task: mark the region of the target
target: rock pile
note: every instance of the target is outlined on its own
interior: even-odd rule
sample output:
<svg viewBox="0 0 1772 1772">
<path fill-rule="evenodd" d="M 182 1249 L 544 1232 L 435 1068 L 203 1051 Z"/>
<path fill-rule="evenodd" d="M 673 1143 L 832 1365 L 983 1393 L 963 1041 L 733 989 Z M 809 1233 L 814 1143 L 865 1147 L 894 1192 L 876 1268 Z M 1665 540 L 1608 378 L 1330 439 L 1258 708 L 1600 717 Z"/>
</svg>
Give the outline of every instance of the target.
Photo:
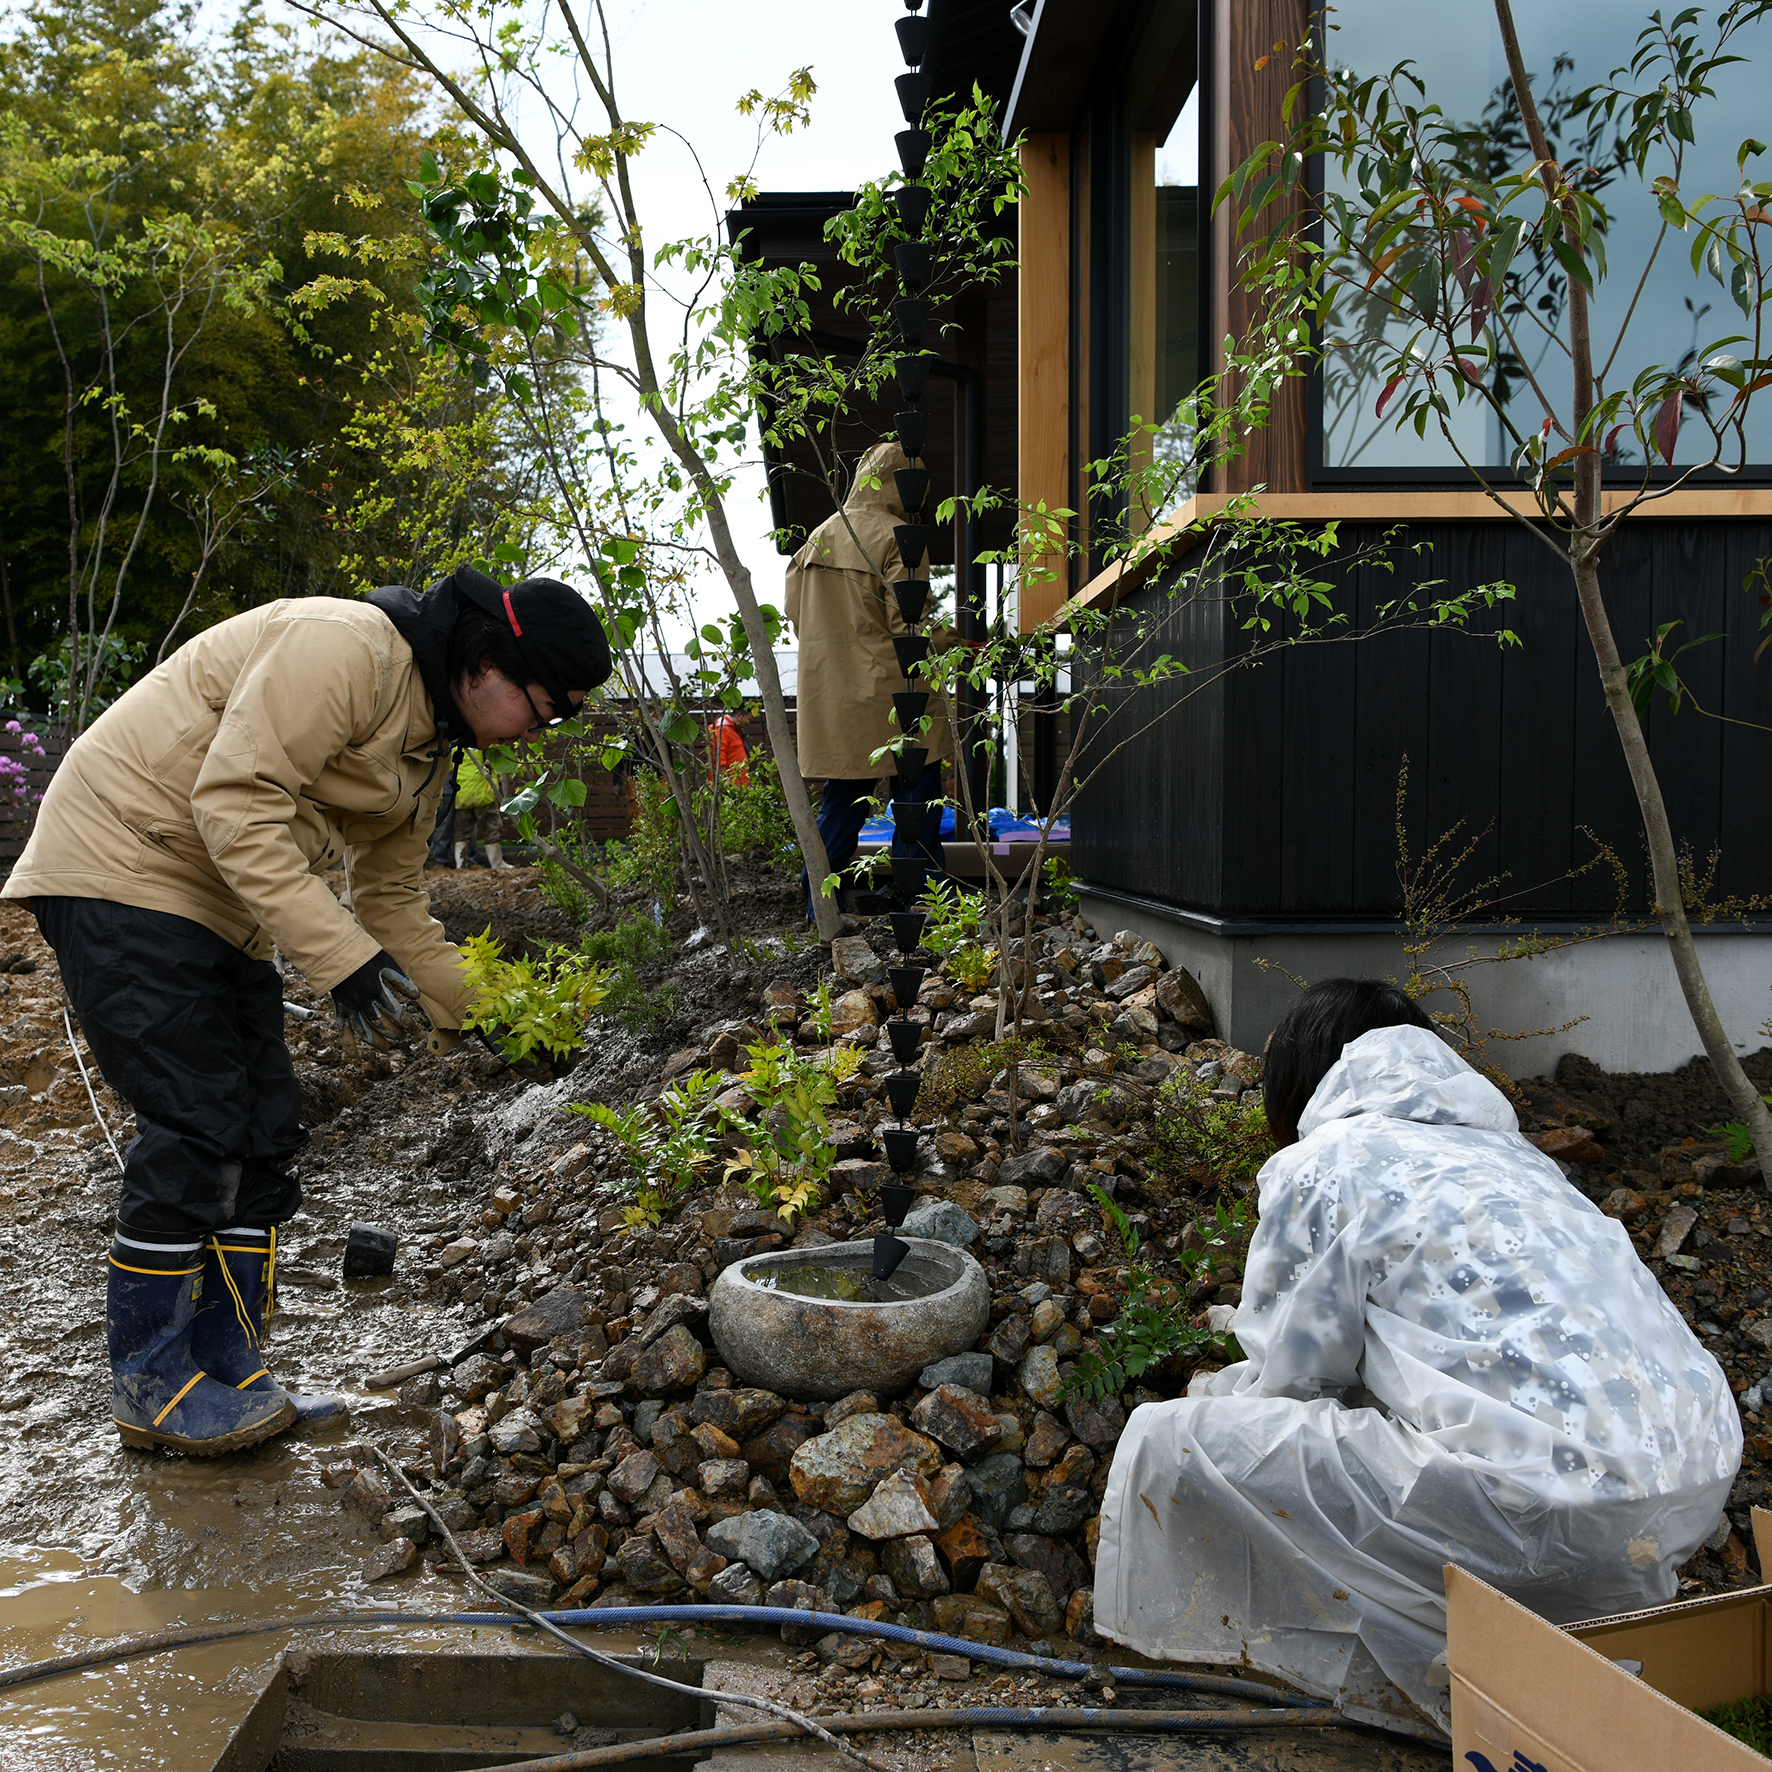
<svg viewBox="0 0 1772 1772">
<path fill-rule="evenodd" d="M 853 1395 L 817 1408 L 735 1382 L 708 1343 L 706 1291 L 727 1263 L 791 1242 L 802 1249 L 873 1234 L 872 1194 L 888 1176 L 874 1134 L 889 1113 L 881 1080 L 896 1068 L 882 1024 L 898 1007 L 884 979 L 885 924 L 835 943 L 834 1038 L 863 1052 L 859 1074 L 839 1089 L 830 1200 L 795 1226 L 707 1188 L 689 1194 L 660 1226 L 628 1228 L 631 1185 L 614 1144 L 559 1111 L 589 1073 L 519 1099 L 491 1148 L 505 1153 L 481 1208 L 431 1237 L 418 1285 L 483 1325 L 480 1352 L 405 1386 L 402 1403 L 428 1414 L 428 1443 L 408 1446 L 404 1464 L 494 1583 L 529 1603 L 605 1606 L 695 1600 L 849 1612 L 985 1640 L 1094 1641 L 1091 1590 L 1099 1505 L 1114 1446 L 1132 1407 L 1184 1389 L 1189 1369 L 1163 1370 L 1096 1404 L 1065 1396 L 1065 1378 L 1122 1310 L 1129 1269 L 1119 1238 L 1087 1190 L 1107 1191 L 1141 1234 L 1140 1258 L 1194 1322 L 1219 1329 L 1240 1297 L 1236 1240 L 1188 1272 L 1175 1259 L 1213 1235 L 1187 1180 L 1164 1166 L 1176 1128 L 1171 1078 L 1221 1105 L 1257 1100 L 1261 1062 L 1214 1039 L 1195 983 L 1130 933 L 1104 941 L 1074 919 L 1037 925 L 1031 1050 L 997 1047 L 994 997 L 967 997 L 943 968 L 933 968 L 907 1013 L 924 1027 L 918 1202 L 903 1228 L 969 1250 L 991 1281 L 991 1322 L 975 1348 L 929 1367 L 903 1396 Z M 1713 1145 L 1664 1151 L 1659 1172 L 1606 1170 L 1614 1132 L 1605 1116 L 1545 1085 L 1521 1092 L 1522 1126 L 1598 1204 L 1629 1222 L 1649 1264 L 1726 1364 L 1748 1420 L 1751 1456 L 1729 1516 L 1740 1531 L 1772 1445 L 1772 1315 L 1760 1239 L 1772 1231 Z M 743 1113 L 744 1047 L 770 1037 L 819 1042 L 805 991 L 785 979 L 769 986 L 749 1018 L 715 1023 L 664 1065 L 650 1092 L 698 1066 L 731 1073 L 723 1100 Z M 423 1520 L 378 1472 L 344 1465 L 331 1478 L 383 1541 L 372 1572 L 443 1560 Z M 1727 1586 L 1746 1568 L 1744 1537 L 1725 1532 L 1692 1579 Z M 849 1638 L 820 1643 L 825 1659 L 863 1654 Z"/>
<path fill-rule="evenodd" d="M 896 1006 L 868 935 L 839 940 L 832 1037 L 867 1054 L 840 1096 L 831 1201 L 796 1227 L 703 1190 L 655 1229 L 623 1224 L 629 1187 L 614 1149 L 593 1134 L 555 1153 L 520 1145 L 476 1219 L 432 1237 L 424 1277 L 431 1290 L 499 1323 L 488 1347 L 448 1373 L 409 1382 L 401 1400 L 430 1411 L 429 1446 L 410 1448 L 405 1466 L 495 1585 L 527 1603 L 607 1606 L 694 1599 L 845 1612 L 977 1638 L 1093 1641 L 1091 1589 L 1100 1497 L 1127 1409 L 1160 1393 L 1142 1389 L 1095 1404 L 1062 1395 L 1074 1361 L 1117 1315 L 1127 1279 L 1124 1253 L 1085 1190 L 1097 1184 L 1130 1205 L 1158 1270 L 1195 1230 L 1192 1203 L 1140 1195 L 1162 1083 L 1181 1070 L 1226 1102 L 1258 1087 L 1260 1061 L 1213 1040 L 1197 986 L 1129 933 L 1104 942 L 1075 920 L 1037 925 L 1038 965 L 1028 1027 L 1042 1054 L 1015 1058 L 1019 1142 L 1011 1137 L 1008 1069 L 992 1063 L 995 997 L 967 998 L 935 967 L 907 1013 L 924 1027 L 924 1078 L 948 1055 L 915 1178 L 924 1192 L 903 1229 L 969 1249 L 992 1279 L 992 1320 L 976 1348 L 936 1363 L 902 1396 L 851 1395 L 819 1408 L 736 1383 L 707 1343 L 706 1290 L 726 1264 L 789 1241 L 803 1248 L 872 1234 L 871 1196 L 887 1175 L 872 1134 L 889 1113 L 880 1079 L 896 1067 L 881 1024 Z M 697 1066 L 734 1072 L 726 1102 L 742 1112 L 744 1047 L 766 1038 L 817 1041 L 806 995 L 786 982 L 766 989 L 753 1022 L 716 1024 L 664 1066 L 659 1086 Z M 379 1558 L 390 1569 L 445 1556 L 376 1470 L 341 1466 L 331 1480 L 392 1547 Z M 1189 1292 L 1194 1311 L 1236 1296 L 1234 1259 Z"/>
</svg>

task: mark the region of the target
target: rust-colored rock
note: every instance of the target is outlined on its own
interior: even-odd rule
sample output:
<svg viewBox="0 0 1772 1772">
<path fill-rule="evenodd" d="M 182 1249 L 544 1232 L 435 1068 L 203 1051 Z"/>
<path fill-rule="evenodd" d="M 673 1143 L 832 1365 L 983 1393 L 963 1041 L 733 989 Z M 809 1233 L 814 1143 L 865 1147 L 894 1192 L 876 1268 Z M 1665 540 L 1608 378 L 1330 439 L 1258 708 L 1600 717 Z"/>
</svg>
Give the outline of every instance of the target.
<svg viewBox="0 0 1772 1772">
<path fill-rule="evenodd" d="M 933 1540 L 936 1550 L 949 1571 L 952 1585 L 958 1591 L 971 1592 L 983 1568 L 990 1562 L 991 1546 L 976 1518 L 968 1515 L 941 1533 Z"/>
<path fill-rule="evenodd" d="M 1031 1637 L 1050 1635 L 1062 1626 L 1063 1615 L 1045 1575 L 1036 1570 L 992 1564 L 985 1567 L 979 1574 L 976 1591 L 978 1596 L 1000 1606 L 1010 1614 L 1024 1634 Z"/>
<path fill-rule="evenodd" d="M 741 1449 L 739 1441 L 712 1422 L 701 1422 L 690 1431 L 701 1460 L 733 1460 L 741 1457 Z"/>
<path fill-rule="evenodd" d="M 935 1598 L 931 1603 L 935 1629 L 943 1634 L 1000 1646 L 1007 1643 L 1011 1630 L 1011 1617 L 1007 1610 L 974 1595 L 956 1593 Z"/>
<path fill-rule="evenodd" d="M 798 1448 L 807 1441 L 820 1435 L 820 1424 L 808 1415 L 788 1414 L 783 1416 L 763 1433 L 745 1442 L 742 1447 L 742 1456 L 756 1474 L 760 1475 L 779 1488 L 789 1484 L 791 1462 Z"/>
<path fill-rule="evenodd" d="M 836 1429 L 808 1440 L 792 1456 L 788 1474 L 796 1495 L 802 1502 L 845 1517 L 866 1502 L 882 1479 L 898 1470 L 911 1470 L 930 1479 L 938 1474 L 945 1462 L 936 1444 L 887 1415 L 859 1415 L 842 1422 Z"/>
<path fill-rule="evenodd" d="M 1003 1436 L 1003 1429 L 986 1399 L 959 1385 L 945 1383 L 922 1399 L 911 1414 L 911 1424 L 965 1461 L 981 1457 L 995 1448 Z"/>
<path fill-rule="evenodd" d="M 700 1392 L 686 1405 L 688 1418 L 692 1424 L 709 1423 L 740 1442 L 760 1433 L 788 1409 L 787 1400 L 772 1392 L 757 1388 L 744 1387 Z"/>
<path fill-rule="evenodd" d="M 1552 1128 L 1527 1135 L 1530 1143 L 1545 1154 L 1557 1160 L 1579 1164 L 1590 1164 L 1604 1161 L 1605 1152 L 1591 1131 L 1584 1127 L 1572 1126 Z"/>
<path fill-rule="evenodd" d="M 530 1539 L 544 1517 L 541 1509 L 532 1509 L 507 1516 L 502 1525 L 501 1535 L 503 1546 L 519 1569 L 526 1567 L 529 1559 Z"/>
</svg>

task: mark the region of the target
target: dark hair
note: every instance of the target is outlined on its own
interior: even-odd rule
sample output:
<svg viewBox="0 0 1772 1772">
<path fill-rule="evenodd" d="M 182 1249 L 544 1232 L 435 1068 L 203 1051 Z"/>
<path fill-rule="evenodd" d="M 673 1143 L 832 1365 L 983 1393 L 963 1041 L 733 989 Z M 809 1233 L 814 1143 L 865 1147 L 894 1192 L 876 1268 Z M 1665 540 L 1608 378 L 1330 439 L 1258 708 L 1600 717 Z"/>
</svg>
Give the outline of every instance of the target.
<svg viewBox="0 0 1772 1772">
<path fill-rule="evenodd" d="M 1304 990 L 1276 1024 L 1266 1047 L 1264 1070 L 1265 1117 L 1279 1147 L 1297 1142 L 1299 1118 L 1329 1069 L 1338 1061 L 1346 1044 L 1369 1031 L 1390 1026 L 1412 1026 L 1432 1030 L 1434 1024 L 1400 988 L 1380 980 L 1339 978 L 1323 981 Z"/>
<path fill-rule="evenodd" d="M 454 692 L 464 676 L 476 675 L 485 661 L 514 684 L 526 687 L 533 677 L 509 625 L 464 598 L 460 598 L 446 641 L 446 666 L 450 691 Z"/>
</svg>

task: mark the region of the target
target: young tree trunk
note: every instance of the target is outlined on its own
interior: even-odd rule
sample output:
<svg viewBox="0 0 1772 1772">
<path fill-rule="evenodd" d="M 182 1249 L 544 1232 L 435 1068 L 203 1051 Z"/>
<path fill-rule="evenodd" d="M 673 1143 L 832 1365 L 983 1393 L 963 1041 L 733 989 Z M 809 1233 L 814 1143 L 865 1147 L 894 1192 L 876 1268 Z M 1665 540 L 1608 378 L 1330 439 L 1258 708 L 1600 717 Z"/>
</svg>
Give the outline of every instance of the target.
<svg viewBox="0 0 1772 1772">
<path fill-rule="evenodd" d="M 1591 447 L 1575 464 L 1575 521 L 1568 545 L 1568 559 L 1582 613 L 1633 783 L 1651 857 L 1656 904 L 1686 1003 L 1706 1052 L 1730 1102 L 1749 1129 L 1764 1184 L 1772 1184 L 1772 1117 L 1745 1072 L 1723 1029 L 1698 958 L 1684 906 L 1676 850 L 1659 783 L 1633 702 L 1601 592 L 1598 557 L 1605 540 L 1601 456 Z M 1510 0 L 1495 0 L 1498 25 L 1522 121 L 1547 194 L 1562 207 L 1565 243 L 1579 257 L 1584 251 L 1571 199 L 1561 185 L 1562 175 L 1552 156 L 1520 50 Z M 1577 277 L 1568 279 L 1574 439 L 1589 444 L 1596 398 L 1587 292 Z"/>
<path fill-rule="evenodd" d="M 1664 930 L 1680 986 L 1705 1051 L 1738 1119 L 1749 1128 L 1764 1183 L 1772 1183 L 1772 1117 L 1733 1049 L 1714 1004 L 1698 955 L 1683 900 L 1677 852 L 1660 785 L 1630 693 L 1626 669 L 1619 655 L 1601 591 L 1597 544 L 1582 544 L 1571 563 L 1586 628 L 1597 659 L 1608 707 L 1613 717 L 1641 813 L 1651 861 L 1656 909 Z"/>
</svg>

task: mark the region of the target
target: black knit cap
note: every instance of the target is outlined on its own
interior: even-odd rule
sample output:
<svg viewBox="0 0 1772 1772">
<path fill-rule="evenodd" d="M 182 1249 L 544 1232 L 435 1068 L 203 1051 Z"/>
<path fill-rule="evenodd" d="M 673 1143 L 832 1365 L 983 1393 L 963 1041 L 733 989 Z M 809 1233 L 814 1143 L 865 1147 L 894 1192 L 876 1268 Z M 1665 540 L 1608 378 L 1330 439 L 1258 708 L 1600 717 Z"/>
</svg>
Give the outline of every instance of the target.
<svg viewBox="0 0 1772 1772">
<path fill-rule="evenodd" d="M 600 621 L 585 599 L 568 585 L 550 578 L 529 578 L 507 589 L 470 566 L 457 567 L 452 578 L 459 594 L 510 627 L 516 646 L 535 680 L 544 687 L 560 716 L 571 712 L 570 691 L 593 691 L 609 677 L 612 667 L 607 639 Z"/>
</svg>

